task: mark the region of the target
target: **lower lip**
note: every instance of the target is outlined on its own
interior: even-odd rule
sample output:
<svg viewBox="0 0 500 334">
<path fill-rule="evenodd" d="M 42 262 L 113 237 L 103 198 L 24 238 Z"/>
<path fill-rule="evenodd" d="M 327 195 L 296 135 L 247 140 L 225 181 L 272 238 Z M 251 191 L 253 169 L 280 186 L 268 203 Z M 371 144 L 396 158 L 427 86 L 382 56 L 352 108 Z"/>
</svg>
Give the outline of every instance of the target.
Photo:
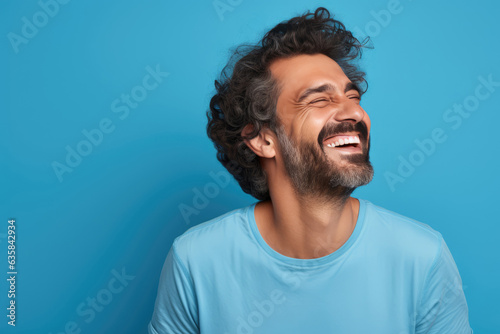
<svg viewBox="0 0 500 334">
<path fill-rule="evenodd" d="M 326 146 L 327 148 L 335 150 L 339 152 L 348 153 L 361 153 L 362 151 L 361 146 L 359 145 L 355 146 L 350 146 L 332 147 L 334 148 Z"/>
</svg>

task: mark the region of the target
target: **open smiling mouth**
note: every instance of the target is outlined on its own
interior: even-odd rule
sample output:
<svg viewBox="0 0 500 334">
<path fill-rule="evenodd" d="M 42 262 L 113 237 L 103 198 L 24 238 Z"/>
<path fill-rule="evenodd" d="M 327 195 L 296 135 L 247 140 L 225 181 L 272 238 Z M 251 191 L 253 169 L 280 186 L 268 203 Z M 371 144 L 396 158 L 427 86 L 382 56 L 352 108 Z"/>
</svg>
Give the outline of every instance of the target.
<svg viewBox="0 0 500 334">
<path fill-rule="evenodd" d="M 358 135 L 336 135 L 329 138 L 323 142 L 324 146 L 334 149 L 340 152 L 350 153 L 357 152 L 362 152 L 361 147 L 360 140 Z"/>
</svg>

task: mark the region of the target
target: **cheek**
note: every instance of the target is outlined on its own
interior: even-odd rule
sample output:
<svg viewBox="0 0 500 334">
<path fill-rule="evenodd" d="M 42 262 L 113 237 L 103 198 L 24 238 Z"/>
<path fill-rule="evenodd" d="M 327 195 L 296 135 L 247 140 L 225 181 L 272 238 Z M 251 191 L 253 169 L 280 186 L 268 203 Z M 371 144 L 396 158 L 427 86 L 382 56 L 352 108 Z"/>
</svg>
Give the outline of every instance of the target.
<svg viewBox="0 0 500 334">
<path fill-rule="evenodd" d="M 312 113 L 305 119 L 304 119 L 300 126 L 295 129 L 299 131 L 298 134 L 301 140 L 304 140 L 308 142 L 312 142 L 317 143 L 318 136 L 325 124 L 327 120 L 325 117 L 321 117 L 319 116 L 315 117 Z"/>
<path fill-rule="evenodd" d="M 310 116 L 306 123 L 309 131 L 313 133 L 319 134 L 319 133 L 325 125 L 328 119 L 326 117 L 316 116 L 316 117 L 312 115 Z"/>
<path fill-rule="evenodd" d="M 317 136 L 321 130 L 324 124 L 325 120 L 320 115 L 316 115 L 309 110 L 305 109 L 297 112 L 296 117 L 292 120 L 291 127 L 292 134 L 295 138 L 299 138 L 301 140 L 316 140 Z"/>
</svg>

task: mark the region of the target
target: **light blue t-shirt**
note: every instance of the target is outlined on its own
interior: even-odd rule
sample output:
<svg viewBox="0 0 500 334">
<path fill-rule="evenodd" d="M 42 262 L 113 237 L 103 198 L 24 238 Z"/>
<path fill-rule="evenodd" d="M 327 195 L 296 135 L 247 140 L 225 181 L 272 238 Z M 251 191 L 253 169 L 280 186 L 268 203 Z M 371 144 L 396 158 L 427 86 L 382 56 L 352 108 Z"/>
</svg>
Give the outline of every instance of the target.
<svg viewBox="0 0 500 334">
<path fill-rule="evenodd" d="M 261 236 L 256 224 L 254 214 L 255 204 L 229 212 L 221 216 L 191 228 L 175 240 L 168 254 L 161 274 L 154 312 L 148 328 L 151 334 L 173 333 L 178 334 L 198 333 L 205 334 L 293 334 L 297 333 L 366 334 L 406 334 L 411 333 L 472 334 L 468 319 L 468 309 L 458 269 L 441 234 L 427 225 L 380 207 L 360 198 L 360 207 L 357 223 L 349 239 L 336 251 L 326 256 L 313 259 L 298 259 L 285 256 L 272 249 Z"/>
</svg>

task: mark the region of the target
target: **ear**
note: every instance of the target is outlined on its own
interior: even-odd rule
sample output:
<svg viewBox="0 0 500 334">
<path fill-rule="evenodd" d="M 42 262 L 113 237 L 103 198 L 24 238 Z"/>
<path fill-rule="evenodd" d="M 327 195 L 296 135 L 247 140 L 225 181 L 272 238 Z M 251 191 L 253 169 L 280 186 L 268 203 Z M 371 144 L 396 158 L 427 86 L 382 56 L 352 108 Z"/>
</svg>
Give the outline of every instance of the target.
<svg viewBox="0 0 500 334">
<path fill-rule="evenodd" d="M 251 139 L 244 139 L 245 144 L 258 156 L 266 158 L 271 158 L 275 157 L 276 153 L 275 147 L 277 141 L 274 133 L 267 127 L 263 127 L 257 136 Z M 242 131 L 242 137 L 244 138 L 253 131 L 254 127 L 252 124 L 247 124 Z"/>
</svg>

